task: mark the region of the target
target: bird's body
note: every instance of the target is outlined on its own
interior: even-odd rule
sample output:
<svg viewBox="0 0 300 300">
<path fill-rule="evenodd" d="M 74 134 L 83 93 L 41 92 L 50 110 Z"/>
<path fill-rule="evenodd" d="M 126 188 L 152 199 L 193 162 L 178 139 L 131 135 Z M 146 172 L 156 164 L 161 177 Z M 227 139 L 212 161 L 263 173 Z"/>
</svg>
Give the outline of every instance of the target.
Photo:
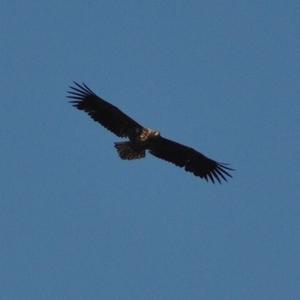
<svg viewBox="0 0 300 300">
<path fill-rule="evenodd" d="M 230 173 L 233 169 L 229 168 L 227 164 L 217 162 L 205 156 L 194 149 L 176 142 L 172 141 L 161 136 L 159 131 L 144 127 L 128 116 L 116 107 L 98 96 L 84 84 L 80 85 L 74 81 L 75 86 L 71 86 L 68 98 L 74 99 L 70 101 L 75 107 L 88 113 L 90 117 L 115 134 L 120 137 L 129 139 L 124 142 L 116 142 L 115 146 L 121 159 L 130 160 L 144 158 L 147 151 L 151 154 L 159 158 L 167 161 L 185 169 L 186 171 L 191 172 L 195 175 L 205 179 L 210 180 L 214 183 L 216 179 L 220 184 L 222 180 L 228 181 L 225 176 L 232 177 Z"/>
<path fill-rule="evenodd" d="M 149 128 L 144 128 L 141 130 L 138 129 L 136 135 L 130 138 L 130 140 L 126 142 L 116 142 L 115 145 L 120 157 L 123 159 L 131 160 L 132 159 L 144 158 L 146 154 L 146 151 L 150 146 L 154 139 L 161 137 L 159 132 Z"/>
</svg>

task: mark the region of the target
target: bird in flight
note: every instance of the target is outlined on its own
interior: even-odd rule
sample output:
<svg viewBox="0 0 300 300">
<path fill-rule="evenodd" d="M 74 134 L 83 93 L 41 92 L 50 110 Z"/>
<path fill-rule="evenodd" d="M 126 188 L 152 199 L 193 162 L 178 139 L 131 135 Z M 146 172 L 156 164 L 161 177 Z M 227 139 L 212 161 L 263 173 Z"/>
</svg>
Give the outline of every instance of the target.
<svg viewBox="0 0 300 300">
<path fill-rule="evenodd" d="M 193 148 L 184 145 L 163 137 L 159 131 L 144 127 L 124 113 L 116 107 L 95 94 L 88 86 L 83 83 L 81 85 L 74 81 L 74 86 L 71 86 L 67 96 L 74 107 L 85 112 L 95 121 L 99 123 L 104 127 L 119 137 L 128 139 L 127 141 L 121 142 L 116 142 L 114 145 L 121 159 L 126 160 L 140 159 L 146 157 L 146 151 L 158 158 L 174 164 L 179 167 L 185 168 L 184 170 L 192 173 L 197 176 L 213 183 L 218 182 L 227 181 L 227 177 L 233 177 L 229 172 L 234 170 L 225 163 L 221 163 L 207 157 Z"/>
</svg>

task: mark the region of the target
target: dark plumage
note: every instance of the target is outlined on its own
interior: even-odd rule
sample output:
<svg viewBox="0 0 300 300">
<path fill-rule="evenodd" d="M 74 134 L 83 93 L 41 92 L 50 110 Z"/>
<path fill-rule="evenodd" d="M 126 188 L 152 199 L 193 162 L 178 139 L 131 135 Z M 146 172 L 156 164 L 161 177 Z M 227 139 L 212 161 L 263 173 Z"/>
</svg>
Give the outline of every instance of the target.
<svg viewBox="0 0 300 300">
<path fill-rule="evenodd" d="M 115 106 L 109 103 L 95 94 L 95 93 L 82 82 L 82 86 L 74 81 L 74 86 L 70 86 L 70 90 L 67 97 L 72 99 L 70 102 L 78 109 L 84 111 L 89 114 L 91 118 L 115 134 L 120 137 L 127 137 L 129 140 L 125 142 L 116 142 L 115 146 L 121 159 L 137 159 L 145 157 L 147 149 L 153 155 L 159 158 L 167 161 L 185 169 L 186 171 L 191 172 L 196 176 L 206 179 L 206 181 L 218 182 L 227 181 L 227 177 L 233 177 L 229 172 L 234 170 L 226 164 L 217 162 L 205 156 L 194 149 L 162 137 L 159 132 L 148 128 L 145 128 L 125 114 Z"/>
</svg>

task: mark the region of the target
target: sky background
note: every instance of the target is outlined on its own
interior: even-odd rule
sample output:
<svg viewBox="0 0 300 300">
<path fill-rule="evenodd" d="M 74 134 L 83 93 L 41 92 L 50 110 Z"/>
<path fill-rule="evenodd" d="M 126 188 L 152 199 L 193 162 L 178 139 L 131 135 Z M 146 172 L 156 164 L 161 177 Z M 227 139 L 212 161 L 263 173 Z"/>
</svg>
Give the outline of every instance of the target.
<svg viewBox="0 0 300 300">
<path fill-rule="evenodd" d="M 0 78 L 1 92 L 0 125 L 0 299 L 132 299 L 244 299 L 300 299 L 300 194 L 299 190 L 300 118 L 300 1 L 232 1 L 176 1 L 24 1 L 2 0 L 0 7 Z M 146 159 L 128 162 L 119 159 L 113 145 L 117 138 L 70 105 L 64 96 L 73 80 L 84 82 L 97 93 L 146 126 L 160 130 L 163 135 L 191 146 L 219 161 L 229 162 L 236 169 L 233 179 L 221 186 L 208 183 L 172 165 L 150 156 Z"/>
</svg>

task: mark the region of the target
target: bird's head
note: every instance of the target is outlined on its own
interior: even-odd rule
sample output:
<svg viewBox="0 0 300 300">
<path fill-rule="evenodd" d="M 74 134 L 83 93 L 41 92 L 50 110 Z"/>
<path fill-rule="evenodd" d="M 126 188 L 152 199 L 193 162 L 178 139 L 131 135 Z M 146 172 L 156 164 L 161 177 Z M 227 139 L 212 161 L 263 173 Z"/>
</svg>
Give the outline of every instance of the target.
<svg viewBox="0 0 300 300">
<path fill-rule="evenodd" d="M 160 132 L 149 128 L 145 128 L 147 129 L 142 129 L 144 130 L 140 133 L 138 137 L 140 141 L 145 141 L 150 138 L 150 139 L 152 138 L 156 138 L 160 136 Z"/>
<path fill-rule="evenodd" d="M 159 135 L 160 137 L 160 132 L 155 130 L 154 132 L 154 136 L 158 137 Z"/>
<path fill-rule="evenodd" d="M 160 136 L 160 132 L 156 130 L 150 129 L 150 136 L 155 137 L 159 137 Z"/>
</svg>

